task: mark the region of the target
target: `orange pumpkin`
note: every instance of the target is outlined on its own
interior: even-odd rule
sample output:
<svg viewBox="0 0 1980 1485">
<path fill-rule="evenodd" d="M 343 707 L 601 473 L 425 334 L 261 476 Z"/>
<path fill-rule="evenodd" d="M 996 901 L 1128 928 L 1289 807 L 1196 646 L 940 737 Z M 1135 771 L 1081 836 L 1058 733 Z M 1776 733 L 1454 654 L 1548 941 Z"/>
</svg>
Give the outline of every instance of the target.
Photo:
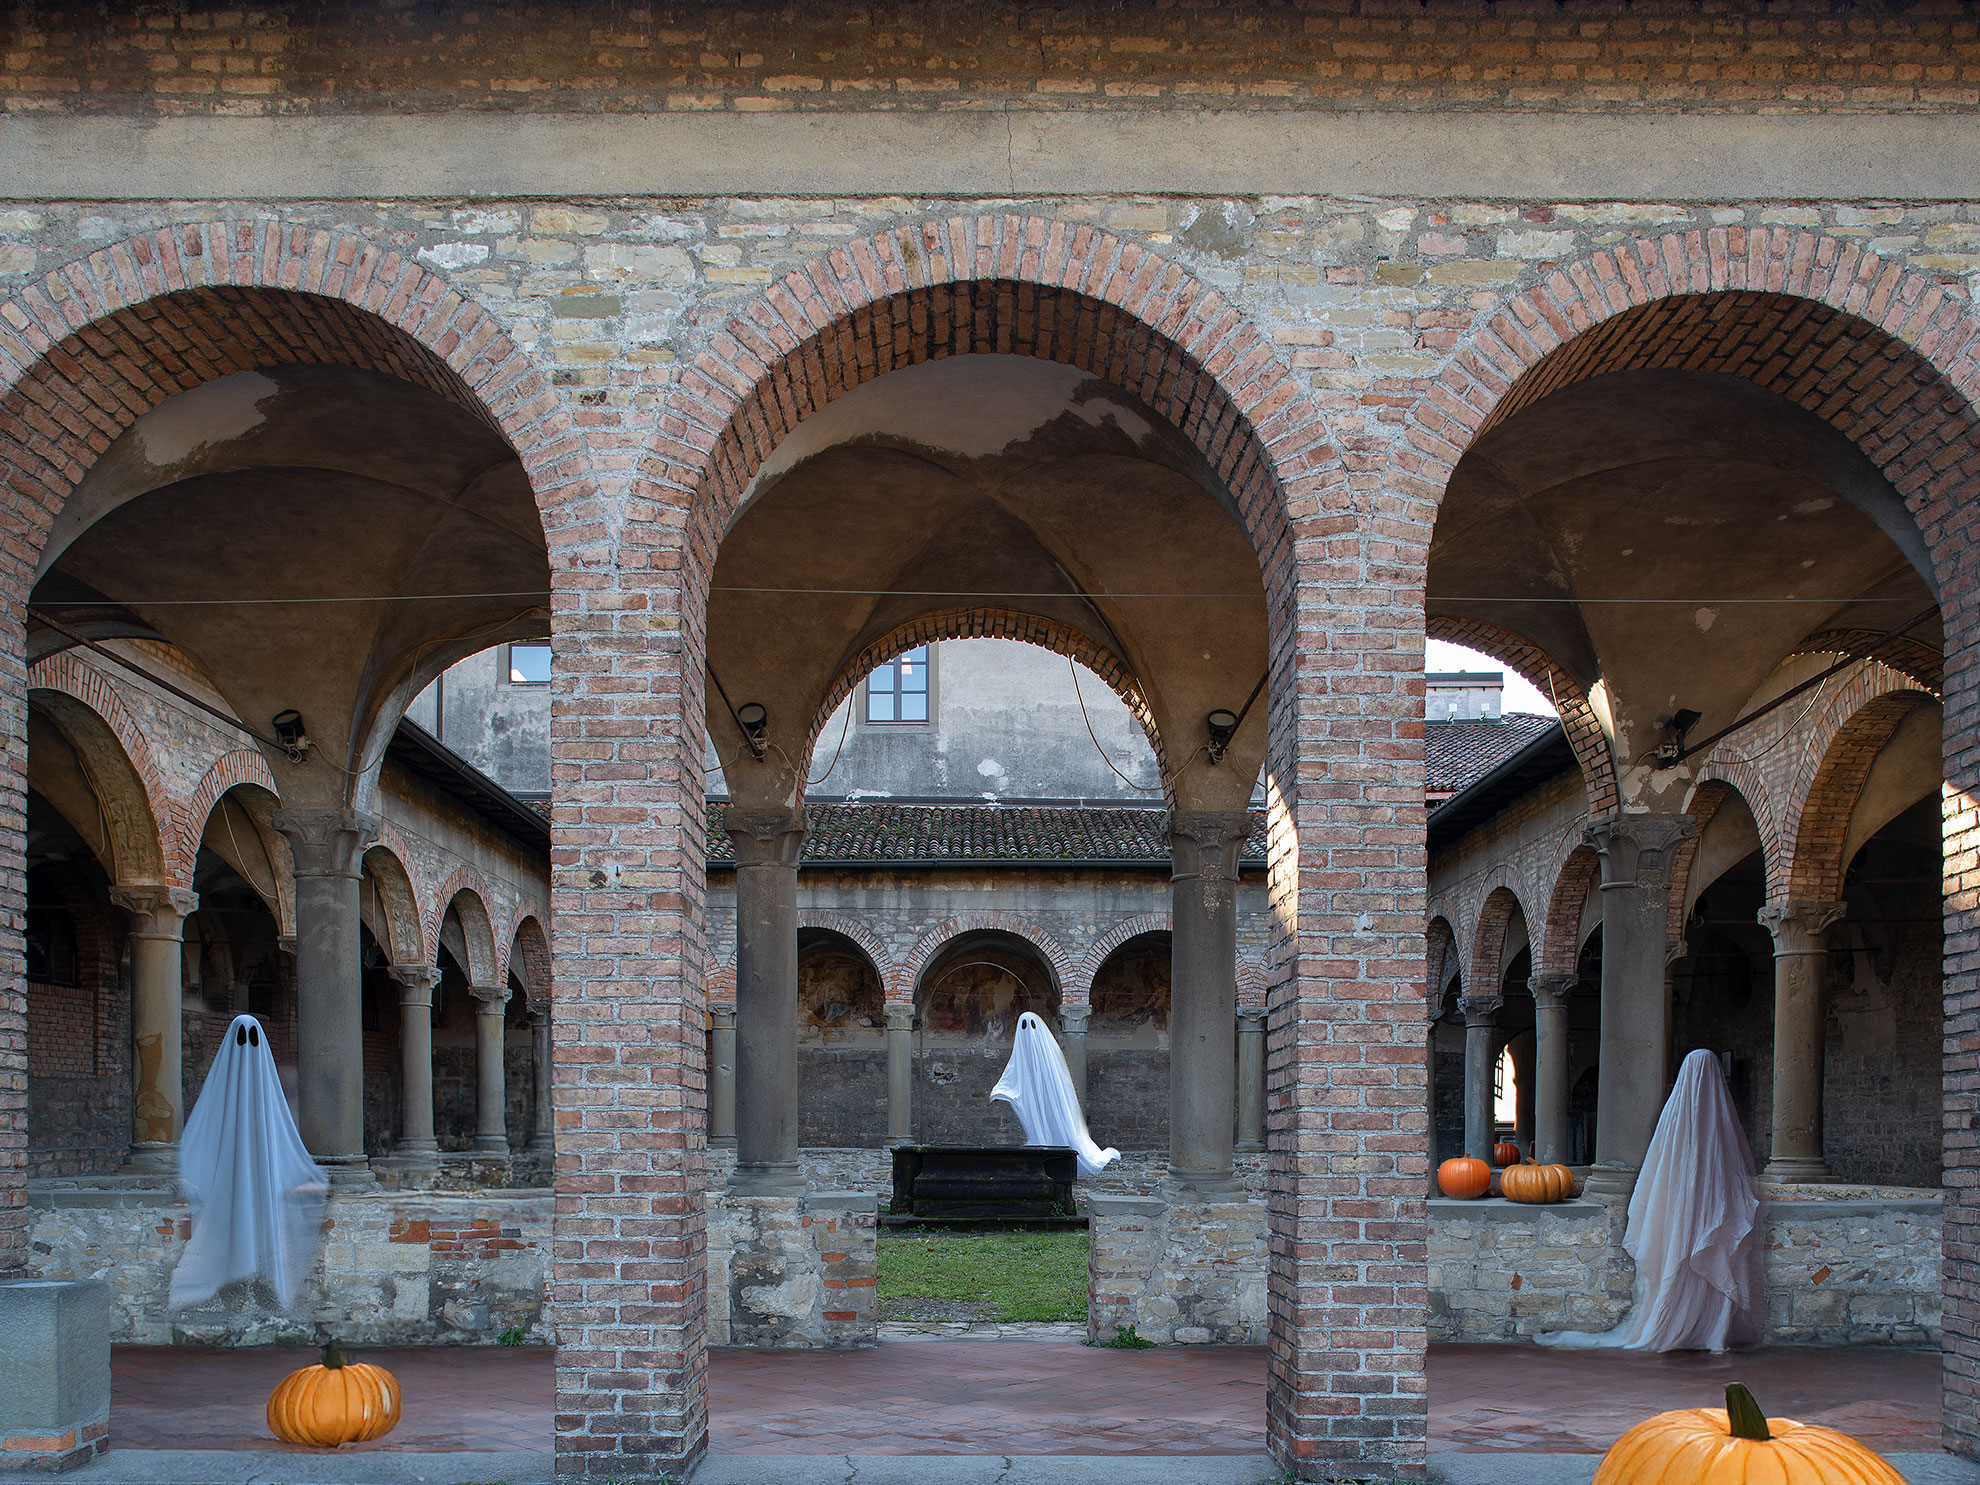
<svg viewBox="0 0 1980 1485">
<path fill-rule="evenodd" d="M 1467 1155 L 1444 1161 L 1438 1168 L 1437 1178 L 1439 1189 L 1448 1197 L 1467 1200 L 1482 1197 L 1490 1187 L 1491 1169 L 1484 1161 Z"/>
<path fill-rule="evenodd" d="M 1497 1166 L 1506 1167 L 1517 1165 L 1523 1157 L 1517 1145 L 1509 1142 L 1497 1142 L 1492 1147 L 1492 1163 Z"/>
<path fill-rule="evenodd" d="M 346 1361 L 333 1340 L 324 1344 L 322 1361 L 289 1374 L 272 1392 L 267 1403 L 267 1422 L 274 1435 L 288 1442 L 326 1448 L 375 1439 L 390 1431 L 400 1419 L 401 1399 L 399 1384 L 389 1371 L 373 1364 Z"/>
<path fill-rule="evenodd" d="M 1768 1420 L 1743 1384 L 1726 1387 L 1727 1409 L 1686 1409 L 1661 1413 L 1627 1431 L 1604 1456 L 1592 1485 L 1739 1485 L 1762 1481 L 1775 1485 L 1904 1485 L 1902 1476 L 1870 1449 L 1841 1432 L 1784 1419 Z"/>
<path fill-rule="evenodd" d="M 1548 1204 L 1568 1200 L 1576 1194 L 1576 1185 L 1572 1172 L 1564 1165 L 1527 1162 L 1509 1167 L 1499 1174 L 1501 1195 L 1515 1202 L 1530 1204 Z"/>
</svg>

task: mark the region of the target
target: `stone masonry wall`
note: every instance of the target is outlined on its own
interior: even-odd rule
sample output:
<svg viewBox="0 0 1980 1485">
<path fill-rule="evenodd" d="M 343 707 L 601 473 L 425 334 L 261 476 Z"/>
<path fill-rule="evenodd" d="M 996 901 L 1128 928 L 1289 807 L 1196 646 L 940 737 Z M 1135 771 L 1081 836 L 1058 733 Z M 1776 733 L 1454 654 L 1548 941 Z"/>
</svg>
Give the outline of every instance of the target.
<svg viewBox="0 0 1980 1485">
<path fill-rule="evenodd" d="M 1106 1344 L 1130 1324 L 1139 1338 L 1161 1344 L 1264 1344 L 1266 1340 L 1266 1213 L 1264 1203 L 1244 1198 L 1218 1203 L 1172 1203 L 1156 1197 L 1094 1196 L 1089 1198 L 1089 1341 Z"/>
<path fill-rule="evenodd" d="M 320 1257 L 293 1309 L 284 1314 L 264 1286 L 234 1287 L 204 1306 L 173 1312 L 166 1302 L 170 1278 L 190 1234 L 186 1209 L 165 1192 L 100 1183 L 93 1190 L 59 1181 L 36 1193 L 28 1275 L 49 1279 L 102 1278 L 110 1283 L 111 1340 L 127 1344 L 312 1344 L 325 1333 L 359 1345 L 494 1344 L 503 1332 L 519 1328 L 532 1344 L 553 1340 L 543 1314 L 553 1201 L 548 1193 L 387 1193 L 333 1198 L 328 1202 Z"/>
<path fill-rule="evenodd" d="M 811 1192 L 802 1197 L 745 1197 L 711 1190 L 709 1198 L 708 1297 L 709 1344 L 781 1349 L 841 1348 L 871 1344 L 877 1339 L 877 1205 L 865 1192 Z"/>
</svg>

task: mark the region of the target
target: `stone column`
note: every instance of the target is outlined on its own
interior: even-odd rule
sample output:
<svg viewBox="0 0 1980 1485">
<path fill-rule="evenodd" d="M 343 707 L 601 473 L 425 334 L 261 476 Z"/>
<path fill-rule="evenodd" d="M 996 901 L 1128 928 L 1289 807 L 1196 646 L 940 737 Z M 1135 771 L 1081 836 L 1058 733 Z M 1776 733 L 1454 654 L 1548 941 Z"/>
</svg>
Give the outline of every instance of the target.
<svg viewBox="0 0 1980 1485">
<path fill-rule="evenodd" d="M 475 985 L 470 988 L 476 1004 L 477 1129 L 475 1152 L 479 1157 L 506 1158 L 510 1150 L 506 1132 L 505 1017 L 509 988 L 505 985 Z"/>
<path fill-rule="evenodd" d="M 1665 978 L 1672 859 L 1677 846 L 1696 832 L 1695 820 L 1682 814 L 1620 814 L 1589 824 L 1584 838 L 1600 857 L 1603 918 L 1603 947 L 1596 1164 L 1585 1186 L 1591 1194 L 1626 1195 L 1633 1189 L 1666 1095 L 1670 1010 Z"/>
<path fill-rule="evenodd" d="M 1465 1154 L 1489 1162 L 1493 1143 L 1493 1103 L 1494 1045 L 1497 1013 L 1502 1003 L 1500 996 L 1460 996 L 1460 1006 L 1465 1026 Z"/>
<path fill-rule="evenodd" d="M 1088 1106 L 1088 1080 L 1087 1033 L 1091 1010 L 1090 1004 L 1068 1004 L 1061 1007 L 1061 1018 L 1064 1031 L 1063 1052 L 1076 1096 L 1083 1113 Z"/>
<path fill-rule="evenodd" d="M 1771 1157 L 1762 1173 L 1765 1180 L 1792 1183 L 1823 1182 L 1831 1177 L 1823 1152 L 1822 1110 L 1826 1009 L 1823 992 L 1827 950 L 1824 935 L 1845 913 L 1845 903 L 1793 900 L 1764 906 L 1757 918 L 1773 935 L 1775 958 L 1775 1004 Z"/>
<path fill-rule="evenodd" d="M 1238 857 L 1251 824 L 1248 812 L 1176 811 L 1170 819 L 1173 861 L 1170 1038 L 1170 1184 L 1183 1194 L 1219 1198 L 1237 1189 L 1233 1171 L 1235 1085 L 1236 935 Z"/>
<path fill-rule="evenodd" d="M 736 1145 L 736 1038 L 737 1012 L 734 1004 L 716 1002 L 708 1006 L 711 1025 L 709 1092 L 709 1145 L 734 1149 Z M 890 1047 L 890 1085 L 891 1081 L 891 1051 Z"/>
<path fill-rule="evenodd" d="M 887 1057 L 888 1136 L 891 1143 L 906 1143 L 913 1139 L 913 1039 L 914 1007 L 910 1004 L 890 1004 L 885 1007 L 885 1030 Z"/>
<path fill-rule="evenodd" d="M 1264 1118 L 1266 1093 L 1265 1046 L 1267 1011 L 1266 1007 L 1241 1007 L 1237 1012 L 1237 1068 L 1238 1094 L 1236 1151 L 1252 1153 L 1264 1150 Z"/>
<path fill-rule="evenodd" d="M 797 1147 L 797 865 L 806 827 L 802 810 L 744 810 L 731 808 L 724 823 L 734 843 L 737 866 L 737 1162 L 730 1188 L 740 1194 L 803 1193 L 804 1183 Z"/>
<path fill-rule="evenodd" d="M 1534 998 L 1536 1021 L 1535 1046 L 1535 1100 L 1534 1157 L 1541 1163 L 1566 1163 L 1569 1151 L 1568 1024 L 1568 998 L 1579 978 L 1573 973 L 1550 972 L 1531 976 L 1527 985 Z"/>
<path fill-rule="evenodd" d="M 199 905 L 196 893 L 162 885 L 118 885 L 110 889 L 111 900 L 132 915 L 133 1016 L 134 1060 L 132 1147 L 125 1167 L 130 1171 L 175 1173 L 178 1141 L 184 1124 L 183 1057 L 183 922 Z"/>
<path fill-rule="evenodd" d="M 440 1164 L 434 1125 L 431 1029 L 433 994 L 442 976 L 438 967 L 422 964 L 393 965 L 388 972 L 399 988 L 403 1101 L 402 1136 L 395 1154 L 407 1168 L 431 1172 Z"/>
<path fill-rule="evenodd" d="M 306 1146 L 336 1185 L 366 1184 L 371 1180 L 364 1152 L 360 913 L 361 860 L 364 849 L 378 836 L 379 816 L 351 809 L 283 809 L 273 812 L 272 822 L 290 843 L 295 869 L 298 1093 L 299 1129 Z"/>
<path fill-rule="evenodd" d="M 552 1086 L 552 1045 L 550 1013 L 538 1007 L 529 1013 L 529 1022 L 532 1032 L 532 1060 L 534 1119 L 528 1142 L 529 1148 L 546 1153 L 554 1151 L 554 1104 Z"/>
</svg>

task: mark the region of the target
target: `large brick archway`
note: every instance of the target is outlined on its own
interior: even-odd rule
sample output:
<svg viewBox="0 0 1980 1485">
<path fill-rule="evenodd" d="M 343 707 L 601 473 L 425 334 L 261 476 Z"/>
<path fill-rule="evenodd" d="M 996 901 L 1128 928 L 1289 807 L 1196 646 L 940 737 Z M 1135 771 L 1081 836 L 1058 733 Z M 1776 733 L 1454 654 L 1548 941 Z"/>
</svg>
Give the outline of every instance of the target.
<svg viewBox="0 0 1980 1485">
<path fill-rule="evenodd" d="M 1947 1025 L 1980 1011 L 1980 976 L 1952 946 L 1973 939 L 1980 917 L 1967 886 L 1980 859 L 1980 737 L 1971 721 L 1980 703 L 1980 587 L 1972 573 L 1980 504 L 1971 494 L 1980 475 L 1980 325 L 1964 292 L 1934 276 L 1886 261 L 1856 241 L 1805 229 L 1723 227 L 1628 240 L 1543 272 L 1541 281 L 1480 315 L 1433 385 L 1413 404 L 1391 463 L 1390 481 L 1411 509 L 1418 538 L 1413 570 L 1422 573 L 1436 508 L 1460 458 L 1479 436 L 1556 389 L 1606 372 L 1655 368 L 1710 372 L 1745 379 L 1824 419 L 1859 446 L 1899 491 L 1920 531 L 1937 581 L 1946 636 L 1945 683 Z M 1980 1271 L 1967 1255 L 1980 1235 L 1980 1206 L 1962 1197 L 1980 1163 L 1980 1143 L 1950 1135 L 1946 1141 L 1945 1424 L 1954 1447 L 1980 1449 L 1980 1304 L 1973 1297 Z M 1961 1121 L 1980 1084 L 1980 1057 L 1948 1041 L 1945 1097 Z"/>
<path fill-rule="evenodd" d="M 698 926 L 704 827 L 699 793 L 705 594 L 723 532 L 756 471 L 786 432 L 847 389 L 919 360 L 975 352 L 1038 356 L 1079 366 L 1128 390 L 1183 431 L 1217 475 L 1258 556 L 1271 616 L 1271 856 L 1279 922 L 1294 936 L 1303 912 L 1355 926 L 1352 944 L 1321 936 L 1280 949 L 1294 973 L 1280 991 L 1270 1056 L 1274 1352 L 1267 1404 L 1273 1449 L 1290 1464 L 1419 1468 L 1423 1453 L 1423 1158 L 1396 1140 L 1421 1104 L 1421 1061 L 1398 1062 L 1392 1002 L 1414 1002 L 1422 972 L 1420 903 L 1325 870 L 1331 849 L 1388 859 L 1392 874 L 1420 870 L 1420 804 L 1406 803 L 1420 758 L 1420 641 L 1399 630 L 1383 654 L 1336 644 L 1335 635 L 1364 614 L 1371 546 L 1340 458 L 1278 349 L 1232 305 L 1172 261 L 1092 228 L 1039 216 L 990 215 L 932 220 L 855 242 L 778 279 L 715 332 L 668 400 L 632 491 L 632 517 L 614 598 L 623 615 L 605 642 L 623 647 L 666 626 L 646 676 L 679 782 L 658 807 L 678 826 L 663 882 L 683 907 L 648 920 L 657 950 L 638 965 L 656 978 L 640 1017 L 677 1052 L 653 1077 L 678 1113 L 677 1158 L 653 1160 L 652 1221 L 638 1224 L 665 1295 L 636 1303 L 599 1283 L 559 1287 L 587 1318 L 567 1334 L 561 1405 L 575 1425 L 558 1439 L 569 1469 L 608 1473 L 631 1459 L 692 1462 L 706 1441 L 700 1133 L 705 950 Z M 1292 1255 L 1343 1229 L 1370 1234 L 1351 1277 L 1301 1275 Z M 584 1182 L 623 1183 L 624 1159 L 602 1133 L 570 1142 Z M 666 1395 L 633 1399 L 617 1379 L 667 1375 Z M 617 1271 L 601 1227 L 601 1274 Z M 680 949 L 673 963 L 656 946 L 670 932 Z M 1316 787 L 1333 762 L 1347 762 L 1329 788 Z M 568 911 L 599 895 L 570 893 Z M 1339 1014 L 1309 1011 L 1333 999 Z"/>
</svg>

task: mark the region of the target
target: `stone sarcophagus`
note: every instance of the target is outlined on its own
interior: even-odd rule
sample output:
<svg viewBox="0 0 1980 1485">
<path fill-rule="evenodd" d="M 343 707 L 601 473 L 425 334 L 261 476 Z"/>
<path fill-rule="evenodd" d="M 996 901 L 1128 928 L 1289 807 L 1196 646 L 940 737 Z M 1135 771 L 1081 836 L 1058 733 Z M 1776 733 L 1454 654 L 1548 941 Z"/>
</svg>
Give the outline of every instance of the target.
<svg viewBox="0 0 1980 1485">
<path fill-rule="evenodd" d="M 1020 1146 L 984 1147 L 922 1145 L 893 1147 L 891 1216 L 925 1218 L 1042 1219 L 1070 1217 L 1075 1213 L 1073 1185 L 1077 1172 L 1076 1152 L 1066 1147 Z"/>
</svg>

